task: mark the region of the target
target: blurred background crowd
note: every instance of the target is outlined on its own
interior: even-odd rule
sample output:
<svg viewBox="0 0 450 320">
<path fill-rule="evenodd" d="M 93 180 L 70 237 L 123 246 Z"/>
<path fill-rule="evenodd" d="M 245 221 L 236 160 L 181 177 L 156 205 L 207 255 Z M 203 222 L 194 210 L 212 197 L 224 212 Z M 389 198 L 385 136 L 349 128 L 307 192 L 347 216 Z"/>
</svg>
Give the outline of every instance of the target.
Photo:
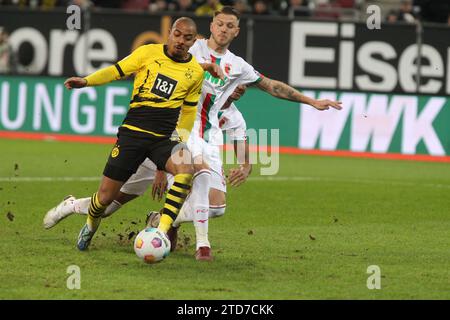
<svg viewBox="0 0 450 320">
<path fill-rule="evenodd" d="M 90 7 L 97 11 L 110 8 L 129 11 L 147 11 L 152 13 L 171 12 L 185 12 L 200 16 L 212 14 L 224 5 L 231 5 L 244 14 L 253 15 L 266 15 L 296 17 L 294 16 L 309 17 L 315 19 L 340 19 L 344 18 L 356 20 L 366 13 L 366 8 L 370 5 L 378 5 L 382 10 L 384 20 L 391 23 L 398 22 L 414 23 L 418 19 L 429 22 L 450 24 L 450 0 L 379 0 L 375 1 L 369 0 L 0 0 L 0 6 L 14 6 L 24 8 L 32 8 L 38 10 L 50 10 L 54 8 L 67 6 L 73 4 L 83 7 Z"/>
</svg>

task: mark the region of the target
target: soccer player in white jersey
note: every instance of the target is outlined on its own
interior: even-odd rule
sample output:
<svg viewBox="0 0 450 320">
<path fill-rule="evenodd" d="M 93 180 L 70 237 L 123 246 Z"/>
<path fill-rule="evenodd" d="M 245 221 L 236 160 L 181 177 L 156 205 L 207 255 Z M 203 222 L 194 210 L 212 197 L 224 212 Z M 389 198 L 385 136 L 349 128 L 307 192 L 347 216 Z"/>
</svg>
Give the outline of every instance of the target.
<svg viewBox="0 0 450 320">
<path fill-rule="evenodd" d="M 216 12 L 210 26 L 211 36 L 207 39 L 197 40 L 189 50 L 200 63 L 210 63 L 217 64 L 223 71 L 225 75 L 224 79 L 219 79 L 206 72 L 194 127 L 188 140 L 188 146 L 193 156 L 196 175 L 193 181 L 192 193 L 202 196 L 192 196 L 184 203 L 177 220 L 192 219 L 196 228 L 198 254 L 206 259 L 212 258 L 208 237 L 208 219 L 210 207 L 217 208 L 218 214 L 223 214 L 226 206 L 225 196 L 226 190 L 226 185 L 212 182 L 223 180 L 222 162 L 220 156 L 220 147 L 223 143 L 223 136 L 219 126 L 218 117 L 219 111 L 235 88 L 240 85 L 254 85 L 275 97 L 309 105 L 319 110 L 327 110 L 331 107 L 340 110 L 342 106 L 340 102 L 328 100 L 317 100 L 306 96 L 285 83 L 262 76 L 250 65 L 243 59 L 230 52 L 228 48 L 232 41 L 239 33 L 239 23 L 240 13 L 231 7 L 223 7 L 220 11 Z M 168 223 L 174 221 L 163 211 L 160 224 L 166 228 Z M 214 178 L 215 175 L 222 178 Z"/>
</svg>

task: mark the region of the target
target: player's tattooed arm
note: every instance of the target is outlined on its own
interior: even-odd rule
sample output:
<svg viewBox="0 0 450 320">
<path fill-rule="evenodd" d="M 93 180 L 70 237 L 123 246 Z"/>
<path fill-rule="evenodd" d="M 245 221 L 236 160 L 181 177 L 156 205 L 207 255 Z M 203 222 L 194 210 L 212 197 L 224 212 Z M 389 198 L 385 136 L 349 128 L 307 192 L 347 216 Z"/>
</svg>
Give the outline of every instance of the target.
<svg viewBox="0 0 450 320">
<path fill-rule="evenodd" d="M 297 101 L 301 98 L 300 96 L 301 94 L 293 88 L 286 84 L 282 82 L 265 77 L 256 85 L 261 89 L 278 98 L 284 99 L 292 101 Z"/>
<path fill-rule="evenodd" d="M 261 89 L 267 92 L 273 96 L 279 98 L 291 101 L 298 102 L 310 105 L 319 110 L 326 110 L 331 107 L 339 110 L 342 109 L 341 102 L 325 99 L 321 100 L 317 100 L 304 95 L 299 91 L 282 82 L 265 77 L 256 85 Z"/>
</svg>

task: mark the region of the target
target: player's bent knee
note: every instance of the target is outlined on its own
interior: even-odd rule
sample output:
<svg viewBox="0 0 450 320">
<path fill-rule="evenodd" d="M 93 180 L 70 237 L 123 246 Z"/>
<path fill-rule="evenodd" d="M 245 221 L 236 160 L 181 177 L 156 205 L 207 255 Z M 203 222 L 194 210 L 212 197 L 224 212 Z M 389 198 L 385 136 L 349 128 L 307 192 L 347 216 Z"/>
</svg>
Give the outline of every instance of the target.
<svg viewBox="0 0 450 320">
<path fill-rule="evenodd" d="M 220 207 L 221 206 L 225 206 L 226 204 L 226 193 L 221 190 L 216 189 L 212 187 L 211 186 L 209 193 L 209 198 L 210 206 Z"/>
<path fill-rule="evenodd" d="M 117 195 L 117 193 L 115 189 L 109 186 L 102 184 L 97 192 L 98 201 L 99 201 L 101 205 L 107 206 L 112 203 L 115 198 Z"/>
<path fill-rule="evenodd" d="M 115 197 L 113 195 L 106 193 L 102 193 L 100 190 L 98 193 L 98 201 L 99 201 L 101 205 L 106 206 L 110 205 L 113 201 Z"/>
<path fill-rule="evenodd" d="M 183 174 L 189 174 L 193 175 L 194 171 L 194 168 L 191 160 L 190 159 L 190 152 L 189 155 L 189 159 L 185 159 L 186 157 L 182 155 L 180 157 L 180 151 L 178 151 L 178 152 L 172 155 L 168 160 L 165 167 L 167 172 L 171 173 L 172 175 Z M 185 151 L 187 150 L 182 150 Z"/>
<path fill-rule="evenodd" d="M 114 199 L 115 199 L 124 183 L 125 182 L 119 181 L 121 180 L 116 180 L 106 176 L 103 176 L 100 186 L 97 192 L 98 201 L 99 201 L 101 205 L 106 206 L 107 206 L 112 203 Z"/>
<path fill-rule="evenodd" d="M 224 205 L 220 206 L 210 206 L 209 211 L 209 217 L 212 218 L 220 217 L 224 215 L 225 214 L 226 206 L 227 205 Z"/>
<path fill-rule="evenodd" d="M 185 165 L 181 165 L 176 168 L 176 174 L 188 174 L 193 175 L 194 173 L 194 169 L 192 165 L 188 165 L 184 164 Z"/>
<path fill-rule="evenodd" d="M 209 195 L 210 205 L 209 211 L 212 218 L 223 216 L 225 212 L 226 206 L 226 193 L 222 191 L 217 189 L 211 188 L 210 191 Z"/>
<path fill-rule="evenodd" d="M 98 199 L 101 205 L 107 206 L 111 204 L 115 199 L 117 195 L 117 193 L 115 193 L 109 190 L 105 192 L 102 192 L 102 190 L 99 190 L 98 195 Z"/>
<path fill-rule="evenodd" d="M 196 157 L 194 160 L 194 171 L 197 172 L 201 171 L 202 170 L 210 170 L 210 169 L 209 165 L 205 162 L 203 160 L 201 157 Z"/>
</svg>

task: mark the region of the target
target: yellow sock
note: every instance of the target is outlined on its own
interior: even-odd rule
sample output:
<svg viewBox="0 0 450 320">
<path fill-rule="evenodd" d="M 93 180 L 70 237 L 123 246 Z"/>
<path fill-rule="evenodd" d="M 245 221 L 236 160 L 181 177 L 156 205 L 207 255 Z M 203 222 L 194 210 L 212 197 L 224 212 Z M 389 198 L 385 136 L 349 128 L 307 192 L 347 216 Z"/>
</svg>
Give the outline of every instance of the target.
<svg viewBox="0 0 450 320">
<path fill-rule="evenodd" d="M 91 232 L 92 231 L 96 231 L 101 221 L 101 217 L 105 210 L 106 210 L 107 206 L 103 205 L 99 202 L 98 195 L 99 194 L 95 193 L 94 194 L 91 198 L 90 205 L 88 211 L 87 224 Z"/>
<path fill-rule="evenodd" d="M 174 176 L 174 182 L 172 186 L 169 190 L 167 194 L 158 229 L 166 233 L 170 228 L 172 223 L 176 218 L 191 188 L 192 184 L 192 174 L 179 174 Z"/>
</svg>

